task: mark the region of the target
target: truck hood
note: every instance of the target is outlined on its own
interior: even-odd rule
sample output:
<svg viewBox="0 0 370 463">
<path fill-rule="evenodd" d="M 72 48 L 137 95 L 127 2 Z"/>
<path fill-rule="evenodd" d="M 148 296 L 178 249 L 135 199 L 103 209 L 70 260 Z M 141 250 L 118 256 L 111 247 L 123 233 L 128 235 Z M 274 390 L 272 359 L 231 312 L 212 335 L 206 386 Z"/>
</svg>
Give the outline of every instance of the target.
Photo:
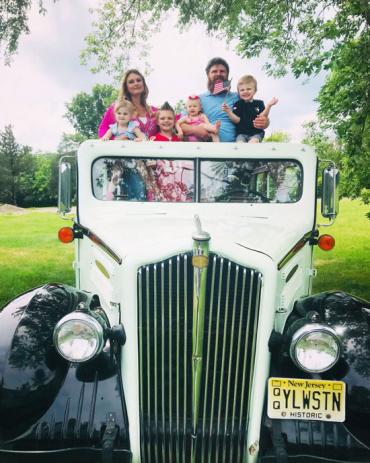
<svg viewBox="0 0 370 463">
<path fill-rule="evenodd" d="M 94 224 L 81 224 L 86 226 L 117 254 L 124 260 L 130 258 L 130 254 L 142 254 L 148 263 L 157 256 L 169 256 L 175 253 L 190 250 L 192 246 L 192 235 L 195 231 L 194 214 L 175 216 L 164 213 L 151 214 L 139 215 L 131 214 L 122 219 L 104 217 L 104 221 L 94 220 Z M 232 215 L 232 217 L 223 217 L 222 220 L 209 217 L 201 217 L 202 228 L 211 235 L 210 250 L 217 253 L 227 253 L 227 249 L 231 246 L 240 246 L 251 251 L 264 254 L 277 263 L 310 229 L 306 226 L 293 221 L 281 223 L 280 217 L 253 217 Z"/>
</svg>

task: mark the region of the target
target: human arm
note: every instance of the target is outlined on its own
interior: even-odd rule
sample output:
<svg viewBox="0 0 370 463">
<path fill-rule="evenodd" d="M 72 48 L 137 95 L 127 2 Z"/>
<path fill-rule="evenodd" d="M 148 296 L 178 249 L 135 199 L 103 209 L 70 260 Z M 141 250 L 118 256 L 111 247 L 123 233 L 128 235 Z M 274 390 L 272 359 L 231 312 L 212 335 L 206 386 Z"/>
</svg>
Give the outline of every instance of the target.
<svg viewBox="0 0 370 463">
<path fill-rule="evenodd" d="M 110 129 L 109 128 L 101 138 L 102 141 L 107 141 L 111 139 L 112 135 L 112 130 Z"/>
<path fill-rule="evenodd" d="M 138 142 L 139 142 L 147 140 L 147 138 L 143 132 L 142 132 L 138 127 L 134 129 L 133 132 L 135 135 L 136 136 L 135 141 Z"/>
<path fill-rule="evenodd" d="M 98 132 L 98 134 L 99 138 L 103 138 L 109 128 L 110 125 L 115 123 L 116 122 L 115 118 L 113 105 L 111 105 L 106 111 L 99 125 Z"/>
<path fill-rule="evenodd" d="M 184 135 L 184 134 L 181 127 L 182 121 L 186 118 L 181 118 L 176 122 L 175 127 L 177 134 L 178 138 L 181 140 L 183 139 Z"/>
<path fill-rule="evenodd" d="M 240 117 L 235 114 L 227 104 L 225 101 L 222 105 L 222 110 L 227 114 L 230 119 L 234 124 L 238 124 L 240 121 Z"/>
<path fill-rule="evenodd" d="M 208 136 L 208 131 L 201 126 L 192 125 L 184 123 L 181 126 L 182 131 L 184 135 L 191 135 L 195 136 L 199 138 L 207 138 Z"/>
<path fill-rule="evenodd" d="M 259 116 L 263 116 L 267 118 L 271 109 L 271 107 L 277 104 L 279 100 L 275 97 L 273 97 L 266 105 L 264 110 L 261 112 Z"/>
</svg>

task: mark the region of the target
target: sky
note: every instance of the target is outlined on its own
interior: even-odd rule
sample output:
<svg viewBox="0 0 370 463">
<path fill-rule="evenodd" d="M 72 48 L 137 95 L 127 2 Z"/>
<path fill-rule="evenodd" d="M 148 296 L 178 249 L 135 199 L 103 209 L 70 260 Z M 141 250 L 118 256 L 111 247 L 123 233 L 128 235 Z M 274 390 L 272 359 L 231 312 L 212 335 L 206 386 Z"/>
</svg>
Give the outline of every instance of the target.
<svg viewBox="0 0 370 463">
<path fill-rule="evenodd" d="M 0 64 L 0 130 L 11 123 L 18 144 L 31 146 L 34 151 L 56 151 L 63 132 L 73 133 L 73 128 L 64 116 L 66 110 L 65 105 L 78 93 L 84 91 L 90 93 L 93 86 L 98 83 L 113 83 L 110 77 L 104 73 L 92 74 L 88 67 L 80 65 L 79 54 L 84 45 L 84 38 L 90 31 L 93 18 L 88 9 L 96 5 L 98 0 L 60 0 L 55 3 L 51 0 L 46 0 L 47 14 L 41 17 L 34 8 L 31 12 L 29 25 L 31 33 L 21 38 L 18 53 L 14 58 L 10 67 L 4 65 L 2 57 Z M 256 77 L 258 84 L 257 98 L 267 101 L 276 95 L 280 102 L 272 108 L 270 115 L 270 126 L 267 130 L 266 135 L 276 131 L 288 132 L 293 142 L 300 142 L 304 134 L 303 123 L 315 119 L 317 105 L 314 101 L 324 80 L 322 74 L 307 82 L 303 79 L 297 80 L 290 76 L 278 79 L 267 76 L 263 69 L 263 59 L 245 60 L 236 54 L 232 45 L 227 47 L 225 41 L 207 36 L 202 25 L 195 25 L 182 34 L 175 27 L 176 22 L 173 14 L 162 24 L 161 32 L 149 40 L 152 46 L 149 59 L 153 71 L 146 77 L 149 90 L 149 103 L 156 106 L 168 101 L 172 104 L 192 94 L 198 94 L 206 90 L 205 66 L 211 57 L 220 56 L 228 61 L 234 91 L 239 77 L 249 73 Z M 143 63 L 132 61 L 133 67 L 144 68 Z"/>
</svg>

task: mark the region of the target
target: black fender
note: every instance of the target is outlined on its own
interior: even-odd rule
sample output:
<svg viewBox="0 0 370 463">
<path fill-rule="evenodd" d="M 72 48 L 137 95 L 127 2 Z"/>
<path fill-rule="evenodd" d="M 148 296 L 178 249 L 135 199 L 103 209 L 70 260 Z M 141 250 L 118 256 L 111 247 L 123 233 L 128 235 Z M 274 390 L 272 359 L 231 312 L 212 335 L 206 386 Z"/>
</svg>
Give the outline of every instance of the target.
<svg viewBox="0 0 370 463">
<path fill-rule="evenodd" d="M 320 323 L 327 324 L 335 330 L 342 343 L 341 357 L 334 367 L 319 375 L 315 375 L 315 379 L 338 380 L 346 382 L 346 418 L 344 423 L 334 423 L 300 420 L 270 420 L 265 416 L 265 421 L 270 428 L 270 435 L 274 434 L 271 428 L 275 426 L 284 437 L 285 446 L 296 454 L 311 454 L 313 462 L 315 453 L 342 461 L 370 461 L 370 303 L 354 296 L 340 291 L 331 291 L 310 296 L 297 301 L 286 323 L 283 334 L 274 333 L 270 340 L 270 348 L 272 356 L 270 376 L 308 379 L 313 378 L 311 374 L 304 372 L 294 365 L 289 354 L 291 335 L 314 315 Z"/>
<path fill-rule="evenodd" d="M 47 460 L 54 457 L 46 456 L 49 451 L 67 452 L 70 462 L 74 449 L 82 460 L 83 448 L 96 447 L 100 455 L 108 428 L 113 429 L 115 437 L 114 448 L 122 453 L 122 461 L 129 461 L 130 455 L 127 414 L 121 380 L 119 355 L 113 353 L 108 345 L 98 357 L 88 362 L 80 364 L 73 364 L 67 361 L 58 354 L 53 344 L 53 333 L 56 323 L 63 317 L 77 308 L 79 303 L 84 302 L 91 310 L 98 309 L 96 299 L 89 294 L 66 285 L 49 284 L 24 293 L 8 303 L 0 313 L 0 460 L 18 461 L 21 454 L 31 452 L 36 461 L 41 461 L 42 454 Z M 90 461 L 94 461 L 90 454 Z"/>
</svg>

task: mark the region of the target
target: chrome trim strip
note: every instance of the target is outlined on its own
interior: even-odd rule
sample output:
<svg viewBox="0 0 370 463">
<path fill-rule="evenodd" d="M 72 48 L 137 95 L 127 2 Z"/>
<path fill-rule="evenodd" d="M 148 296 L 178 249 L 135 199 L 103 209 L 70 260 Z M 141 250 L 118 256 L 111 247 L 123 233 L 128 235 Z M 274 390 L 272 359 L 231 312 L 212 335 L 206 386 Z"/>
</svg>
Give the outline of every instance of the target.
<svg viewBox="0 0 370 463">
<path fill-rule="evenodd" d="M 216 331 L 215 340 L 216 338 L 214 353 L 214 359 L 217 360 L 218 346 L 219 335 L 220 317 L 220 311 L 222 288 L 221 289 L 222 284 L 223 270 L 224 259 L 222 257 L 220 260 L 220 267 L 219 286 L 218 290 L 217 313 Z M 216 372 L 216 366 L 214 361 L 213 381 L 212 386 L 211 411 L 210 424 L 210 428 L 209 432 L 211 436 L 212 434 L 214 413 L 215 399 Z M 208 454 L 208 463 L 213 463 L 211 462 L 212 450 L 212 440 L 210 443 Z"/>
<path fill-rule="evenodd" d="M 154 273 L 153 272 L 154 286 L 154 292 L 153 296 L 154 300 L 154 353 L 154 398 L 155 420 L 155 424 L 157 430 L 158 428 L 158 367 L 158 350 L 157 346 L 158 340 L 158 329 L 157 316 L 158 312 L 157 295 L 157 266 L 155 263 L 153 267 Z M 160 463 L 158 452 L 159 443 L 158 440 L 158 433 L 156 434 L 155 453 L 155 459 L 157 463 Z"/>
<path fill-rule="evenodd" d="M 312 231 L 310 231 L 305 234 L 288 252 L 278 263 L 277 265 L 277 269 L 280 270 L 294 257 L 299 250 L 303 248 L 305 244 L 309 241 L 312 235 Z"/>
<path fill-rule="evenodd" d="M 180 277 L 180 257 L 179 254 L 176 258 L 176 276 L 177 274 L 176 283 L 176 317 L 177 321 L 176 326 L 176 366 L 177 364 L 176 373 L 176 462 L 180 462 L 180 437 L 179 433 L 180 427 L 180 367 L 179 369 L 180 361 Z"/>
<path fill-rule="evenodd" d="M 188 307 L 188 289 L 187 268 L 187 264 L 188 257 L 185 253 L 184 260 L 184 384 L 187 385 L 187 360 L 188 338 L 187 334 L 188 326 L 188 313 L 192 309 Z M 184 399 L 184 406 L 183 427 L 184 431 L 183 442 L 183 463 L 187 462 L 186 461 L 186 444 L 187 424 L 187 396 L 185 392 Z"/>
<path fill-rule="evenodd" d="M 240 351 L 242 342 L 241 341 L 242 330 L 244 310 L 241 310 L 241 317 L 239 325 L 238 335 L 237 350 L 237 357 L 236 362 L 237 368 L 235 373 L 235 377 L 238 378 L 239 374 L 240 358 Z M 234 388 L 234 397 L 232 415 L 233 419 L 232 420 L 232 425 L 231 434 L 235 433 L 234 432 L 235 424 L 235 417 L 237 398 L 237 381 L 235 381 Z M 246 270 L 244 267 L 243 272 L 242 285 L 241 302 L 240 304 L 243 308 L 245 299 L 246 277 Z M 233 455 L 230 451 L 230 463 L 234 463 L 233 460 Z M 238 453 L 239 451 L 239 444 L 238 446 Z M 240 431 L 240 426 L 239 429 Z"/>
<path fill-rule="evenodd" d="M 147 310 L 147 347 L 146 352 L 148 365 L 147 372 L 147 384 L 151 384 L 150 365 L 150 311 Z M 146 301 L 147 307 L 149 304 L 150 297 L 149 292 L 149 265 L 146 268 Z M 147 392 L 147 406 L 148 412 L 149 422 L 151 422 L 150 410 L 151 410 L 150 394 L 150 390 L 148 387 Z M 148 460 L 150 460 L 150 456 L 151 454 L 150 450 L 151 446 L 151 440 L 150 436 L 147 436 Z"/>
<path fill-rule="evenodd" d="M 228 419 L 228 415 L 230 395 L 231 369 L 231 367 L 233 356 L 233 349 L 234 331 L 235 323 L 236 305 L 238 285 L 239 267 L 240 266 L 236 265 L 235 270 L 235 280 L 232 310 L 231 333 L 230 337 L 231 343 L 231 347 L 229 355 L 229 361 L 227 378 L 226 397 L 226 412 L 224 420 L 224 429 L 223 456 L 222 461 L 225 462 L 226 460 L 226 447 L 227 443 L 226 443 L 225 439 L 228 434 L 227 431 Z M 232 452 L 229 453 L 232 454 Z"/>
<path fill-rule="evenodd" d="M 170 436 L 169 439 L 169 443 L 170 455 L 172 455 L 173 448 L 172 441 L 173 434 L 172 419 L 172 387 L 173 389 L 172 380 L 172 259 L 169 259 L 168 278 L 169 290 L 168 288 L 169 294 L 169 298 L 168 302 L 169 310 L 169 331 L 168 329 L 169 337 L 169 372 L 168 376 L 169 392 L 169 432 Z"/>
<path fill-rule="evenodd" d="M 229 260 L 227 268 L 226 294 L 226 301 L 224 325 L 223 333 L 222 340 L 223 338 L 222 349 L 221 372 L 225 371 L 225 360 L 226 342 L 230 340 L 227 338 L 227 330 L 229 311 L 230 313 L 229 305 L 230 279 L 231 267 L 231 263 Z M 219 393 L 219 399 L 217 421 L 217 435 L 221 437 L 221 419 L 222 401 L 224 385 L 224 376 L 222 373 L 221 377 Z M 217 454 L 220 454 L 220 439 L 218 439 L 216 449 L 217 447 Z"/>
<path fill-rule="evenodd" d="M 164 373 L 165 371 L 163 366 L 165 365 L 164 349 L 165 347 L 164 342 L 165 344 L 165 333 L 164 318 L 165 312 L 164 289 L 164 278 L 165 274 L 164 269 L 164 264 L 162 261 L 161 266 L 161 315 L 162 313 L 161 319 L 161 323 L 162 327 L 161 332 L 161 336 L 162 344 L 161 342 L 162 352 L 162 363 L 161 367 L 162 377 L 162 436 L 163 434 L 162 443 L 162 461 L 165 461 L 166 449 L 166 440 L 165 435 L 166 437 L 165 412 L 165 391 L 163 386 L 165 383 Z"/>
<path fill-rule="evenodd" d="M 142 324 L 142 269 L 140 268 L 138 272 L 138 322 L 141 330 Z M 140 383 L 139 385 L 140 403 L 143 404 L 143 370 L 141 367 L 139 370 L 139 379 Z M 140 436 L 141 452 L 143 458 L 145 454 L 144 447 L 144 442 L 145 440 L 143 435 L 143 431 L 141 428 L 140 432 Z M 143 345 L 143 335 L 139 333 L 139 358 L 142 359 Z M 142 404 L 139 410 L 140 416 L 140 420 L 143 420 L 142 413 Z"/>
<path fill-rule="evenodd" d="M 245 340 L 244 359 L 243 358 L 242 377 L 241 398 L 240 403 L 244 403 L 245 384 L 246 374 L 246 369 L 249 346 L 249 340 L 247 336 Z M 246 328 L 245 332 L 248 333 L 250 324 L 252 295 L 253 291 L 254 271 L 252 270 L 250 274 L 250 282 L 248 299 L 247 322 Z M 243 442 L 239 439 L 237 458 L 237 461 L 240 461 L 240 453 L 242 449 Z M 242 413 L 240 413 L 239 420 L 239 434 L 242 427 Z"/>
<path fill-rule="evenodd" d="M 82 234 L 86 236 L 101 249 L 120 265 L 122 264 L 122 258 L 111 249 L 105 242 L 89 229 L 88 228 L 81 225 L 82 224 L 77 224 L 76 227 L 80 232 L 81 230 Z"/>
<path fill-rule="evenodd" d="M 207 351 L 207 355 L 205 373 L 205 394 L 204 403 L 207 404 L 208 394 L 209 368 L 209 362 L 211 354 L 211 348 L 210 350 L 211 340 L 213 312 L 212 308 L 213 308 L 214 293 L 215 281 L 215 273 L 217 258 L 215 255 L 213 258 L 213 264 L 211 282 L 211 289 L 210 310 L 211 310 L 209 318 L 208 331 Z M 202 436 L 205 437 L 206 423 L 206 406 L 204 406 L 203 413 L 203 419 Z M 204 438 L 202 444 L 201 459 L 201 463 L 205 462 L 205 453 Z"/>
</svg>

